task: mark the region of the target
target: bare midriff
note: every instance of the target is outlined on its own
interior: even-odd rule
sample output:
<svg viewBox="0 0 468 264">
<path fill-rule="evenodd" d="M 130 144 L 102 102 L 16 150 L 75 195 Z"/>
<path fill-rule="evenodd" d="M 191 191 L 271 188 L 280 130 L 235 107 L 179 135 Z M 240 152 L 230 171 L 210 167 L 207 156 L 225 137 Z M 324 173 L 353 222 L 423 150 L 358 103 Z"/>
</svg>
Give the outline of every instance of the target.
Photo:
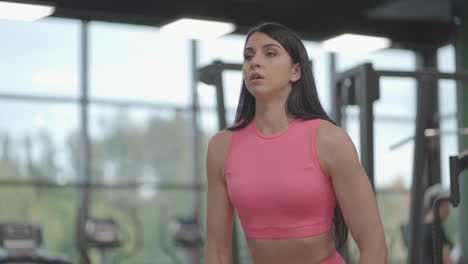
<svg viewBox="0 0 468 264">
<path fill-rule="evenodd" d="M 256 239 L 258 238 L 247 238 L 248 247 L 249 247 L 252 258 L 253 264 L 318 264 L 332 255 L 335 250 L 333 235 L 331 230 L 318 235 L 300 238 Z"/>
</svg>

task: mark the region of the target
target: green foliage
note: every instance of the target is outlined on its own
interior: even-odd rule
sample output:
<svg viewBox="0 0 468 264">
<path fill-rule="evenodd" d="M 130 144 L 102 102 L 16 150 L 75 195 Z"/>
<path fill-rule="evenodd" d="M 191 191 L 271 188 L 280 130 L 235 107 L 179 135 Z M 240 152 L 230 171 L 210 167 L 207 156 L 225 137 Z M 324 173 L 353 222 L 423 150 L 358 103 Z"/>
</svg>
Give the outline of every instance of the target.
<svg viewBox="0 0 468 264">
<path fill-rule="evenodd" d="M 139 181 L 148 182 L 146 188 L 112 189 L 94 189 L 91 194 L 90 217 L 101 218 L 113 218 L 119 223 L 124 235 L 124 244 L 112 252 L 115 261 L 119 263 L 182 263 L 185 253 L 174 246 L 170 226 L 171 220 L 177 217 L 188 217 L 192 215 L 194 195 L 192 191 L 151 189 L 154 183 L 161 182 L 193 183 L 192 169 L 191 126 L 190 120 L 180 113 L 176 113 L 171 120 L 154 115 L 143 124 L 139 124 L 123 109 L 113 119 L 102 122 L 100 135 L 91 139 L 90 144 L 91 174 L 93 181 L 113 184 Z M 71 188 L 39 188 L 35 186 L 22 187 L 14 186 L 0 186 L 0 221 L 29 221 L 41 223 L 43 227 L 44 241 L 43 248 L 58 253 L 58 252 L 71 256 L 77 263 L 78 255 L 75 243 L 75 223 L 79 201 L 79 190 Z M 78 131 L 69 134 L 66 141 L 67 153 L 59 153 L 49 133 L 42 131 L 36 135 L 28 135 L 16 147 L 7 134 L 0 138 L 3 152 L 0 162 L 0 180 L 10 179 L 23 179 L 53 182 L 60 181 L 59 176 L 58 155 L 64 155 L 69 159 L 71 166 L 71 178 L 79 179 L 82 156 L 80 150 L 81 139 Z M 99 251 L 89 250 L 94 263 L 99 263 Z M 35 147 L 41 150 L 36 158 L 32 152 Z M 201 145 L 207 141 L 207 136 L 202 134 Z M 21 163 L 16 157 L 21 157 Z"/>
</svg>

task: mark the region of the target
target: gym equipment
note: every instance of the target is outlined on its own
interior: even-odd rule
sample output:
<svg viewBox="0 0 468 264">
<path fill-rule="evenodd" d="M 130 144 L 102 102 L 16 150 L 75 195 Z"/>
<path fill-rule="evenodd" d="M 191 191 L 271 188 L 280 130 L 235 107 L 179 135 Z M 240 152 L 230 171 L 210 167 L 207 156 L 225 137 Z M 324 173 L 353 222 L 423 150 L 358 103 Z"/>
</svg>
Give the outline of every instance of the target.
<svg viewBox="0 0 468 264">
<path fill-rule="evenodd" d="M 460 173 L 468 167 L 468 150 L 465 150 L 464 152 L 457 156 L 450 156 L 449 161 L 450 159 L 450 181 L 451 201 L 452 203 L 455 207 L 459 205 L 460 201 L 459 184 L 459 177 Z"/>
<path fill-rule="evenodd" d="M 109 250 L 121 246 L 122 242 L 122 237 L 121 230 L 117 223 L 112 219 L 104 219 L 90 218 L 86 220 L 85 229 L 85 239 L 87 247 L 91 247 L 96 248 L 99 250 L 101 257 L 101 264 L 108 264 L 112 263 L 111 258 L 109 254 Z"/>
<path fill-rule="evenodd" d="M 444 200 L 450 200 L 453 206 L 456 207 L 460 204 L 460 197 L 459 176 L 461 172 L 468 168 L 468 150 L 466 150 L 458 156 L 449 156 L 450 166 L 450 199 L 440 199 L 440 201 L 436 201 L 434 208 L 435 208 L 436 215 L 435 220 L 440 224 L 440 220 L 439 211 L 440 203 Z M 442 253 L 442 246 L 440 239 L 440 226 L 435 225 L 434 236 L 434 258 L 436 264 L 443 264 Z"/>
<path fill-rule="evenodd" d="M 441 225 L 440 212 L 439 210 L 442 202 L 446 201 L 450 201 L 454 207 L 458 206 L 460 202 L 459 181 L 459 176 L 463 170 L 468 169 L 468 150 L 466 150 L 458 156 L 449 156 L 450 166 L 450 197 L 440 197 L 435 200 L 434 209 L 435 216 L 434 223 L 433 237 L 434 237 L 433 243 L 434 251 L 434 259 L 436 264 L 443 264 L 442 251 L 443 246 L 440 238 L 441 236 Z"/>
<path fill-rule="evenodd" d="M 176 246 L 186 249 L 194 249 L 202 247 L 204 244 L 198 223 L 197 223 L 196 219 L 192 218 L 178 218 L 172 221 L 171 225 Z"/>
<path fill-rule="evenodd" d="M 42 244 L 42 233 L 41 226 L 35 223 L 19 222 L 4 222 L 0 224 L 0 263 L 10 263 L 25 262 L 32 263 L 55 264 L 73 264 L 66 255 L 53 254 L 38 247 Z"/>
<path fill-rule="evenodd" d="M 421 247 L 421 231 L 420 227 L 423 221 L 422 216 L 422 198 L 425 185 L 424 178 L 427 174 L 429 185 L 437 182 L 440 175 L 440 164 L 438 156 L 438 147 L 433 147 L 428 150 L 425 135 L 426 129 L 436 128 L 434 102 L 436 98 L 434 92 L 434 83 L 441 79 L 447 79 L 468 82 L 468 72 L 446 73 L 437 72 L 432 66 L 426 67 L 414 72 L 400 71 L 374 70 L 372 64 L 366 63 L 334 76 L 335 104 L 334 103 L 337 124 L 341 124 L 346 118 L 346 112 L 342 109 L 348 105 L 359 105 L 359 110 L 361 146 L 361 163 L 373 185 L 374 179 L 374 155 L 373 104 L 380 96 L 379 78 L 384 77 L 398 77 L 411 78 L 417 81 L 416 98 L 416 117 L 412 189 L 411 196 L 410 215 L 408 229 L 408 253 L 407 264 L 420 263 L 420 255 L 418 251 Z"/>
<path fill-rule="evenodd" d="M 117 223 L 112 219 L 87 219 L 85 227 L 86 238 L 88 246 L 96 248 L 103 248 L 101 249 L 119 247 L 122 242 L 121 230 Z"/>
<path fill-rule="evenodd" d="M 439 197 L 435 199 L 433 208 L 434 212 L 434 224 L 432 232 L 433 238 L 433 254 L 435 263 L 439 263 L 441 264 L 443 263 L 442 252 L 442 248 L 443 246 L 441 240 L 442 227 L 440 226 L 442 225 L 440 217 L 440 209 L 442 202 L 449 201 L 450 201 L 450 197 Z"/>
</svg>

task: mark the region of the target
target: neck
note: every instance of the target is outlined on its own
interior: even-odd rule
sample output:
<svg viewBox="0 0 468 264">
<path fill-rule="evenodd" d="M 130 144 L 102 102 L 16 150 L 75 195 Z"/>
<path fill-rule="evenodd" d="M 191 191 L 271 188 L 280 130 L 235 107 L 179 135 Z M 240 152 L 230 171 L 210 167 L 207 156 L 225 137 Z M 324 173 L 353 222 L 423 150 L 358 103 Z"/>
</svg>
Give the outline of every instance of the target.
<svg viewBox="0 0 468 264">
<path fill-rule="evenodd" d="M 285 107 L 285 103 L 281 104 L 276 103 L 272 102 L 264 102 L 259 104 L 256 104 L 255 123 L 258 129 L 262 132 L 268 134 L 274 134 L 284 130 L 295 118 L 287 114 Z"/>
<path fill-rule="evenodd" d="M 294 119 L 287 111 L 286 107 L 286 103 L 292 87 L 287 87 L 290 89 L 283 89 L 281 93 L 271 98 L 263 100 L 259 99 L 256 100 L 255 109 L 255 122 L 258 129 L 264 133 L 273 134 L 281 131 L 285 129 Z"/>
</svg>

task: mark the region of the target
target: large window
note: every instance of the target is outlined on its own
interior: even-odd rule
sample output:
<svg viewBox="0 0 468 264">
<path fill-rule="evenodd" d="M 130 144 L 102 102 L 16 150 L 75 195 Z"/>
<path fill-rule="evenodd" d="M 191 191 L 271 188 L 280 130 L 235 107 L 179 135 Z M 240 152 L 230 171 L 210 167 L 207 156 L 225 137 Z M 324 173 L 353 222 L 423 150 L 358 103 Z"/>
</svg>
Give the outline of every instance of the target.
<svg viewBox="0 0 468 264">
<path fill-rule="evenodd" d="M 89 27 L 89 130 L 91 177 L 94 182 L 105 184 L 91 192 L 90 217 L 114 217 L 122 227 L 125 237 L 124 245 L 111 253 L 115 260 L 136 263 L 186 263 L 192 254 L 174 246 L 171 220 L 193 216 L 194 206 L 201 202 L 201 230 L 205 231 L 206 190 L 193 191 L 194 161 L 199 162 L 201 183 L 206 183 L 205 155 L 208 139 L 218 131 L 215 87 L 201 83 L 197 85 L 201 109 L 198 114 L 199 152 L 193 153 L 193 142 L 191 54 L 189 41 L 164 39 L 154 27 L 98 22 L 90 22 Z M 51 251 L 64 253 L 77 260 L 78 255 L 75 245 L 75 218 L 79 200 L 77 187 L 61 185 L 82 180 L 81 129 L 81 55 L 81 20 L 49 18 L 33 23 L 0 21 L 0 29 L 6 37 L 0 44 L 0 69 L 4 74 L 0 75 L 0 101 L 3 110 L 0 116 L 0 179 L 4 184 L 0 185 L 0 220 L 26 220 L 40 222 L 44 227 L 45 248 Z M 390 263 L 404 263 L 407 251 L 400 232 L 400 226 L 408 222 L 409 190 L 411 184 L 414 144 L 410 142 L 395 149 L 390 148 L 400 141 L 414 134 L 416 81 L 406 78 L 381 78 L 380 83 L 381 98 L 375 103 L 375 179 L 378 200 L 390 249 Z M 412 51 L 387 50 L 365 55 L 337 55 L 337 71 L 344 71 L 364 62 L 372 62 L 376 70 L 415 70 L 415 59 Z M 230 35 L 215 40 L 198 42 L 198 68 L 219 60 L 226 63 L 242 63 L 242 50 L 246 36 Z M 304 41 L 313 67 L 313 71 L 320 99 L 327 111 L 331 110 L 328 55 L 316 42 Z M 442 130 L 455 130 L 456 91 L 454 82 L 442 80 L 439 84 L 441 123 Z M 233 124 L 241 86 L 242 72 L 229 70 L 222 73 L 228 125 Z M 448 156 L 458 152 L 455 134 L 446 134 L 441 139 L 442 181 L 448 185 Z M 360 144 L 357 107 L 349 107 L 346 128 L 359 151 Z M 439 69 L 450 72 L 454 70 L 453 48 L 448 46 L 439 50 Z M 251 262 L 241 225 L 237 221 L 241 262 L 246 264 Z M 355 261 L 357 249 L 350 247 L 351 256 Z M 27 181 L 30 185 L 16 184 L 11 181 Z M 92 257 L 97 259 L 99 253 L 92 251 Z M 198 257 L 204 257 L 201 250 Z"/>
<path fill-rule="evenodd" d="M 64 182 L 72 180 L 76 180 L 76 158 L 79 154 L 79 149 L 75 149 L 74 146 L 77 141 L 77 137 L 79 126 L 78 117 L 78 107 L 74 104 L 52 104 L 44 102 L 37 102 L 5 100 L 1 102 L 3 109 L 9 109 L 0 113 L 2 140 L 3 157 L 7 163 L 10 163 L 19 169 L 18 173 L 9 173 L 3 174 L 0 178 L 12 180 L 43 180 L 55 182 Z"/>
<path fill-rule="evenodd" d="M 204 150 L 200 148 L 200 154 L 194 155 L 192 135 L 194 131 L 190 109 L 191 99 L 191 91 L 190 46 L 188 41 L 166 39 L 161 37 L 158 29 L 152 27 L 96 22 L 91 22 L 90 27 L 90 53 L 91 84 L 90 91 L 91 103 L 89 107 L 90 121 L 90 137 L 92 161 L 93 179 L 115 187 L 94 191 L 91 210 L 92 216 L 110 216 L 118 220 L 121 225 L 126 227 L 128 238 L 122 248 L 113 253 L 114 258 L 124 262 L 145 263 L 179 263 L 186 263 L 189 255 L 183 250 L 174 246 L 174 234 L 171 222 L 180 217 L 193 217 L 193 208 L 202 198 L 202 191 L 195 191 L 191 186 L 194 176 L 194 160 L 203 155 Z M 200 135 L 200 145 L 206 141 L 206 132 L 202 129 Z M 134 183 L 134 188 L 121 188 L 117 186 L 131 186 Z M 123 209 L 116 212 L 115 207 Z"/>
<path fill-rule="evenodd" d="M 66 19 L 50 18 L 33 23 L 4 20 L 0 20 L 0 26 L 2 34 L 2 41 L 0 41 L 0 84 L 0 93 L 10 93 L 28 95 L 38 94 L 56 96 L 78 96 L 79 92 L 78 52 L 79 42 L 79 21 Z"/>
<path fill-rule="evenodd" d="M 187 41 L 166 39 L 161 37 L 157 28 L 140 26 L 99 22 L 91 22 L 90 27 L 91 70 L 90 83 L 90 95 L 92 99 L 108 98 L 128 101 L 139 100 L 169 104 L 186 105 L 190 103 L 189 89 L 191 84 L 190 74 L 189 47 Z"/>
<path fill-rule="evenodd" d="M 79 93 L 78 49 L 79 45 L 79 21 L 66 19 L 51 18 L 32 23 L 0 20 L 0 30 L 2 34 L 0 45 L 0 103 L 2 110 L 0 114 L 0 147 L 1 151 L 0 174 L 0 221 L 28 221 L 41 224 L 44 238 L 42 247 L 54 254 L 62 253 L 74 258 L 77 254 L 74 239 L 75 221 L 78 197 L 75 189 L 57 187 L 65 182 L 77 181 L 80 151 L 78 147 L 80 126 L 78 97 Z"/>
<path fill-rule="evenodd" d="M 201 199 L 192 188 L 194 154 L 192 150 L 193 127 L 189 107 L 191 103 L 190 90 L 191 80 L 188 41 L 162 40 L 156 28 L 93 22 L 88 24 L 90 34 L 89 51 L 89 86 L 90 104 L 88 108 L 91 181 L 105 184 L 91 190 L 89 217 L 111 217 L 118 221 L 124 233 L 124 242 L 121 248 L 112 252 L 113 259 L 141 263 L 186 263 L 187 253 L 175 246 L 170 222 L 179 217 L 191 217 L 196 200 Z M 45 242 L 42 247 L 52 252 L 66 254 L 76 261 L 78 257 L 75 239 L 75 225 L 80 191 L 74 183 L 82 181 L 83 157 L 82 153 L 81 86 L 81 22 L 76 20 L 49 18 L 33 23 L 0 21 L 0 28 L 7 37 L 0 44 L 0 69 L 6 74 L 0 75 L 0 100 L 2 107 L 0 130 L 1 162 L 0 167 L 1 195 L 0 221 L 31 221 L 42 224 Z M 202 130 L 200 144 L 206 144 L 207 137 Z M 97 262 L 98 252 L 91 250 L 91 257 Z"/>
</svg>

